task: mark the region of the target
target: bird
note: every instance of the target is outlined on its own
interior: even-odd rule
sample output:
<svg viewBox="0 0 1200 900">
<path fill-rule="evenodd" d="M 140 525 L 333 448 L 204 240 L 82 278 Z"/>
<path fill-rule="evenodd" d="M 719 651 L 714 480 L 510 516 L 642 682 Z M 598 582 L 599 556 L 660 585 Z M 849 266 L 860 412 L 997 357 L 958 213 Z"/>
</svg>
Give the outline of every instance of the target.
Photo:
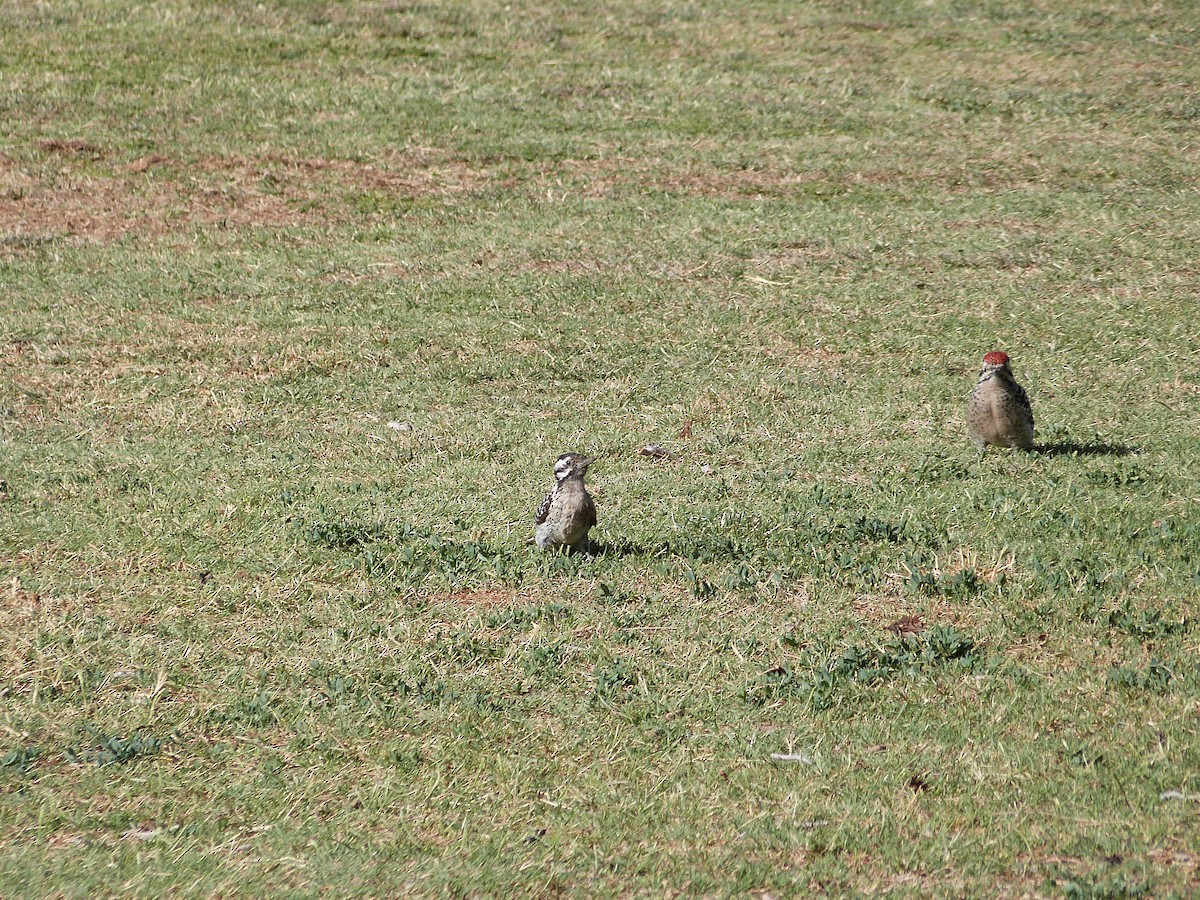
<svg viewBox="0 0 1200 900">
<path fill-rule="evenodd" d="M 575 452 L 568 452 L 559 456 L 554 464 L 555 483 L 536 513 L 534 542 L 541 549 L 565 549 L 575 551 L 589 547 L 588 532 L 597 522 L 595 505 L 585 485 L 584 477 L 588 467 L 596 460 Z"/>
<path fill-rule="evenodd" d="M 979 378 L 970 395 L 967 408 L 967 424 L 972 442 L 981 453 L 990 445 L 1028 450 L 1033 448 L 1034 418 L 1027 394 L 1011 373 L 1009 355 L 1003 351 L 993 350 L 985 355 Z"/>
</svg>

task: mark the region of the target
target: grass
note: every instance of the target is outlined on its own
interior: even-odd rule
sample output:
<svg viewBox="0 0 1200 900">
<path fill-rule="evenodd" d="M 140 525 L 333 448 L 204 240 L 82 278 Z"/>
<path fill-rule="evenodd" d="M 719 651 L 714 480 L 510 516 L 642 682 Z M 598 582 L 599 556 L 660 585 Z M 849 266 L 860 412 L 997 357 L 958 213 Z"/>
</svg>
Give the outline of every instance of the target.
<svg viewBox="0 0 1200 900">
<path fill-rule="evenodd" d="M 55 896 L 746 895 L 1185 897 L 1200 891 L 1200 709 L 1196 284 L 1199 37 L 1191 4 L 746 3 L 495 4 L 74 2 L 39 6 L 0 0 L 0 824 L 0 893 Z M 976 455 L 965 436 L 962 407 L 982 353 L 1004 347 L 1035 403 L 1040 451 Z M 600 515 L 595 558 L 545 556 L 525 544 L 555 456 L 566 449 L 607 454 L 590 473 Z M 635 452 L 651 441 L 671 451 L 662 461 Z"/>
</svg>

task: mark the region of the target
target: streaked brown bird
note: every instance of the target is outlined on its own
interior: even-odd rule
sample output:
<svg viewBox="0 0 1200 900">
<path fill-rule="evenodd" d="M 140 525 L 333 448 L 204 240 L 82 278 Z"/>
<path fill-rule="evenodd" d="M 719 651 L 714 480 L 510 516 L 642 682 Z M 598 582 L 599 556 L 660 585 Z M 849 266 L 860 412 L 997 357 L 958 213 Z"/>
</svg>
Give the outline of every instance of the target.
<svg viewBox="0 0 1200 900">
<path fill-rule="evenodd" d="M 570 451 L 559 456 L 554 465 L 555 484 L 539 508 L 535 517 L 536 525 L 534 539 L 537 546 L 544 549 L 567 549 L 571 551 L 585 549 L 589 546 L 588 531 L 598 522 L 594 502 L 587 490 L 584 479 L 587 468 L 596 460 Z"/>
<path fill-rule="evenodd" d="M 972 442 L 981 453 L 990 445 L 1028 450 L 1033 448 L 1034 419 L 1027 393 L 1014 378 L 1007 353 L 996 350 L 985 354 L 979 378 L 970 395 L 967 408 L 967 424 Z"/>
</svg>

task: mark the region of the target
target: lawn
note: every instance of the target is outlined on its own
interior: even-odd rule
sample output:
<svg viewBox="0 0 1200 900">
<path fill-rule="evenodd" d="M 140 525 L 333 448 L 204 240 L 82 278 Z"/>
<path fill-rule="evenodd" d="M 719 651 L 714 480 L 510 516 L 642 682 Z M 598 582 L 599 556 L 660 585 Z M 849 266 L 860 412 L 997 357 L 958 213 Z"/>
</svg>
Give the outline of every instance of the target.
<svg viewBox="0 0 1200 900">
<path fill-rule="evenodd" d="M 1192 897 L 1200 891 L 1200 33 L 1192 2 L 603 2 L 0 2 L 0 896 L 597 896 Z M 1038 450 L 975 453 L 963 413 L 983 353 L 1004 348 L 1035 406 Z M 568 449 L 602 456 L 587 475 L 599 512 L 594 555 L 550 555 L 527 544 L 555 457 Z"/>
</svg>

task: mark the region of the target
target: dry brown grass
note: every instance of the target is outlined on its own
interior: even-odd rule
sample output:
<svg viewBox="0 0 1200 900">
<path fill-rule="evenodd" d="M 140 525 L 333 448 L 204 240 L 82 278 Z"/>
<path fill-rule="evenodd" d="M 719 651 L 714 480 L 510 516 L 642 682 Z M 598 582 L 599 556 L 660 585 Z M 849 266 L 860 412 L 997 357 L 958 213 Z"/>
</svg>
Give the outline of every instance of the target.
<svg viewBox="0 0 1200 900">
<path fill-rule="evenodd" d="M 108 153 L 83 142 L 48 141 L 38 147 L 55 160 L 43 160 L 43 174 L 33 174 L 10 157 L 0 156 L 0 234 L 9 235 L 8 249 L 21 246 L 16 237 L 63 237 L 86 242 L 108 242 L 128 237 L 159 238 L 195 227 L 252 228 L 334 227 L 349 215 L 348 192 L 376 192 L 402 198 L 444 197 L 479 188 L 490 180 L 487 171 L 424 149 L 391 154 L 378 163 L 286 157 L 281 155 L 205 157 L 187 160 L 152 154 L 114 165 Z"/>
</svg>

